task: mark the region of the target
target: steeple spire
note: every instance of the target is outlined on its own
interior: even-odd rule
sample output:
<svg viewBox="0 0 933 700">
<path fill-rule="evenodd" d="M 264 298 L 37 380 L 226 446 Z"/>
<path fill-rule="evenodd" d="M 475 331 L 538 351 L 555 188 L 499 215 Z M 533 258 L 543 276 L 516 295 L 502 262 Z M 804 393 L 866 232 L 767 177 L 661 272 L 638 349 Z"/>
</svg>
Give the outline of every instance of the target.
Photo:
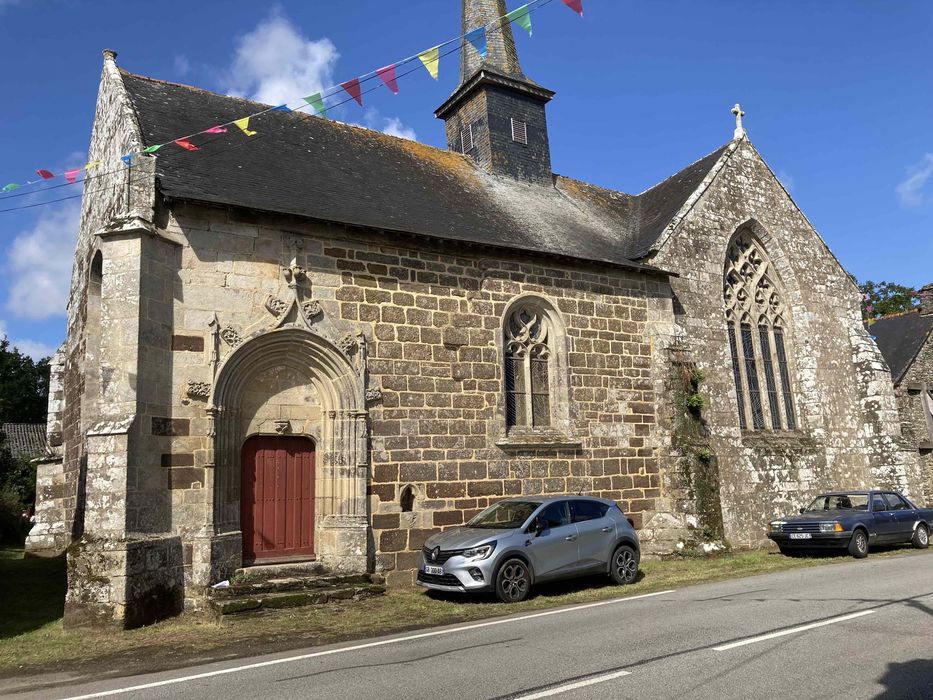
<svg viewBox="0 0 933 700">
<path fill-rule="evenodd" d="M 511 25 L 506 18 L 506 0 L 462 0 L 462 29 L 465 34 L 485 27 L 487 53 L 485 60 L 470 42 L 464 41 L 461 53 L 461 82 L 454 92 L 435 112 L 435 116 L 445 121 L 448 147 L 467 156 L 480 168 L 494 174 L 543 185 L 553 186 L 545 106 L 555 94 L 531 80 L 522 73 Z"/>
<path fill-rule="evenodd" d="M 483 60 L 479 54 L 472 46 L 465 42 L 461 52 L 461 65 L 460 84 L 466 83 L 482 66 L 516 77 L 523 77 L 518 56 L 511 24 L 508 20 L 502 19 L 507 12 L 505 0 L 462 0 L 462 34 L 485 26 L 488 46 L 487 58 Z"/>
</svg>

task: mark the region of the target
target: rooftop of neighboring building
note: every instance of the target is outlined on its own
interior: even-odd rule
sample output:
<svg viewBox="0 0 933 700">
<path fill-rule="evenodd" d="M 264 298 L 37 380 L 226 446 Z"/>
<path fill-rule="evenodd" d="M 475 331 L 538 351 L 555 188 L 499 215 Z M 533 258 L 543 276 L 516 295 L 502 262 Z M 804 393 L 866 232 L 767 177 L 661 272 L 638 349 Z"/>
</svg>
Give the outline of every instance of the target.
<svg viewBox="0 0 933 700">
<path fill-rule="evenodd" d="M 2 442 L 9 450 L 14 457 L 31 459 L 43 456 L 47 454 L 46 424 L 42 423 L 35 424 L 13 423 L 5 423 L 0 426 L 0 430 L 5 438 Z"/>
<path fill-rule="evenodd" d="M 921 306 L 916 309 L 880 318 L 867 328 L 872 335 L 890 368 L 895 385 L 899 384 L 914 360 L 933 334 L 933 306 L 929 293 L 924 295 L 924 291 L 933 289 L 933 285 L 928 285 L 921 289 Z"/>
</svg>

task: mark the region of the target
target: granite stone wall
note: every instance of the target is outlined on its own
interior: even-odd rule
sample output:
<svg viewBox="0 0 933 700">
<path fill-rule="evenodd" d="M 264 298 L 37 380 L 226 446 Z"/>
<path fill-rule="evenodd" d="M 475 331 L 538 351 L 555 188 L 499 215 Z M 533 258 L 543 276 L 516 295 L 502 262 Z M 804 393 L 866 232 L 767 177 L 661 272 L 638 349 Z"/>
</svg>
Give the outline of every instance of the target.
<svg viewBox="0 0 933 700">
<path fill-rule="evenodd" d="M 704 412 L 709 447 L 718 464 L 725 537 L 735 546 L 755 546 L 764 541 L 764 522 L 796 508 L 820 489 L 880 485 L 916 490 L 918 474 L 915 458 L 901 444 L 892 384 L 880 353 L 862 326 L 857 288 L 747 139 L 734 142 L 700 188 L 701 192 L 674 220 L 649 258 L 652 263 L 679 273 L 673 282 L 675 322 L 663 344 L 680 344 L 687 359 L 706 372 L 702 390 L 708 402 Z M 726 249 L 738 229 L 750 225 L 777 269 L 787 310 L 786 330 L 791 380 L 798 419 L 797 430 L 740 430 L 723 300 Z M 673 443 L 661 457 L 664 484 L 673 493 L 680 486 L 675 467 L 683 448 Z M 678 521 L 689 524 L 693 509 L 668 502 L 672 510 L 664 526 L 675 529 Z M 660 386 L 668 378 L 662 375 L 655 377 Z"/>
<path fill-rule="evenodd" d="M 924 384 L 933 392 L 933 339 L 928 339 L 900 381 L 897 386 L 897 403 L 903 427 L 904 443 L 917 451 L 921 472 L 921 489 L 913 493 L 915 501 L 928 507 L 933 507 L 933 438 L 928 427 L 933 418 L 924 414 L 930 411 L 924 404 L 922 393 Z"/>
</svg>

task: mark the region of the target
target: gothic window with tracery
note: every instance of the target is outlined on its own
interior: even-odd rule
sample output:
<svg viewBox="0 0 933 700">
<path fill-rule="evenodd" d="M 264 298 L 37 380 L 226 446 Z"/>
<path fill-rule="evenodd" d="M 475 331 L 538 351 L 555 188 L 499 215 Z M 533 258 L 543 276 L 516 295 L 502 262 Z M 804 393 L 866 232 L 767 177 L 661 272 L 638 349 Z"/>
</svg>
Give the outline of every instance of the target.
<svg viewBox="0 0 933 700">
<path fill-rule="evenodd" d="M 552 363 L 554 335 L 553 323 L 548 314 L 536 303 L 520 304 L 506 317 L 504 330 L 506 413 L 507 428 L 549 428 L 552 423 Z"/>
<path fill-rule="evenodd" d="M 750 232 L 744 231 L 735 236 L 728 249 L 724 277 L 724 301 L 740 428 L 747 429 L 795 430 L 797 426 L 790 370 L 787 357 L 785 323 L 787 312 L 778 275 L 760 243 Z"/>
</svg>

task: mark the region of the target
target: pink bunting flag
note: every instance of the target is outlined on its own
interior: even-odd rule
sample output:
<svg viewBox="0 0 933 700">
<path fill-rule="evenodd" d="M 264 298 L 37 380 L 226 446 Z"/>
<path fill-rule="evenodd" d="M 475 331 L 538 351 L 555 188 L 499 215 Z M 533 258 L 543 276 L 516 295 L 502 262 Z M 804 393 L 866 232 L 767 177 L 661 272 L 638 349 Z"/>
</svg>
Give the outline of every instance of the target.
<svg viewBox="0 0 933 700">
<path fill-rule="evenodd" d="M 44 169 L 39 169 L 35 171 L 43 180 L 47 180 L 54 179 L 55 175 L 51 171 Z"/>
<path fill-rule="evenodd" d="M 564 4 L 574 11 L 578 13 L 582 17 L 583 15 L 583 9 L 582 0 L 563 0 Z"/>
<path fill-rule="evenodd" d="M 391 65 L 378 69 L 376 72 L 385 85 L 395 94 L 399 94 L 399 89 L 397 84 L 396 71 L 396 65 Z"/>
<path fill-rule="evenodd" d="M 81 170 L 80 168 L 76 169 L 73 169 L 65 171 L 64 175 L 68 183 L 74 183 L 77 181 L 77 177 Z"/>
<path fill-rule="evenodd" d="M 222 126 L 215 126 L 207 129 L 202 133 L 213 134 L 220 134 L 227 133 L 227 128 Z"/>
<path fill-rule="evenodd" d="M 180 147 L 186 150 L 191 151 L 195 151 L 200 150 L 198 147 L 191 143 L 185 138 L 175 139 L 174 143 Z"/>
<path fill-rule="evenodd" d="M 359 78 L 356 78 L 339 84 L 361 107 L 363 104 Z"/>
</svg>

